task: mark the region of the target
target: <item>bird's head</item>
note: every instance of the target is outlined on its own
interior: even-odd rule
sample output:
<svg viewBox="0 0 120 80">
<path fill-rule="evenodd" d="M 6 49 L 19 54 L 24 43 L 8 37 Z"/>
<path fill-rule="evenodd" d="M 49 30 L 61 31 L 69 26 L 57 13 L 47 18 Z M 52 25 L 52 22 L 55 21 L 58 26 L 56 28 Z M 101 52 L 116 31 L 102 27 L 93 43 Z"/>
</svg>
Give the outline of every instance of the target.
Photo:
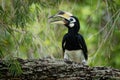
<svg viewBox="0 0 120 80">
<path fill-rule="evenodd" d="M 53 18 L 51 19 L 56 19 L 58 20 L 54 20 L 50 21 L 51 23 L 60 24 L 64 24 L 69 30 L 74 29 L 77 33 L 79 31 L 80 27 L 79 20 L 74 16 L 70 13 L 69 12 L 61 11 L 56 14 L 48 18 L 50 19 Z M 59 18 L 60 19 L 58 19 L 58 18 Z"/>
</svg>

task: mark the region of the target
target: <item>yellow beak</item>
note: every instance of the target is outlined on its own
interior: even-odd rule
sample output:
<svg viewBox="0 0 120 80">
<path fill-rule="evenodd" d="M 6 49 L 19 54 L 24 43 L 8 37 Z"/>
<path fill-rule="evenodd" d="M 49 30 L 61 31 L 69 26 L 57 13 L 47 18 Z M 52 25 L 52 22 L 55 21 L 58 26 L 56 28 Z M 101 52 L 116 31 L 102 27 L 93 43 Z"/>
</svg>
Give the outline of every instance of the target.
<svg viewBox="0 0 120 80">
<path fill-rule="evenodd" d="M 49 19 L 57 17 L 60 17 L 64 19 L 69 20 L 69 19 L 72 15 L 72 14 L 67 12 L 61 11 L 56 14 L 56 15 L 49 17 Z M 66 21 L 64 20 L 56 20 L 54 21 L 50 21 L 51 23 L 60 24 L 66 24 Z"/>
</svg>

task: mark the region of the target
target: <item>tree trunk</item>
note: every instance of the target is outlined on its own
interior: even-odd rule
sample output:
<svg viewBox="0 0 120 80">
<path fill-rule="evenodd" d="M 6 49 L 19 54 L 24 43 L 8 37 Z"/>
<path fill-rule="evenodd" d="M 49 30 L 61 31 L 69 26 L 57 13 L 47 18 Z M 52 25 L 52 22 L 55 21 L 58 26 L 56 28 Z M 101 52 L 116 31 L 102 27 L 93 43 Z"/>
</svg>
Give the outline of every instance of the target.
<svg viewBox="0 0 120 80">
<path fill-rule="evenodd" d="M 116 80 L 120 79 L 120 70 L 111 68 L 109 67 L 92 67 L 76 63 L 75 62 L 67 63 L 62 60 L 45 59 L 41 59 L 37 60 L 38 59 L 30 60 L 17 59 L 21 66 L 23 72 L 22 74 L 18 76 L 14 76 L 10 75 L 10 73 L 8 69 L 9 69 L 6 65 L 2 59 L 0 62 L 0 76 L 1 74 L 0 80 Z"/>
</svg>

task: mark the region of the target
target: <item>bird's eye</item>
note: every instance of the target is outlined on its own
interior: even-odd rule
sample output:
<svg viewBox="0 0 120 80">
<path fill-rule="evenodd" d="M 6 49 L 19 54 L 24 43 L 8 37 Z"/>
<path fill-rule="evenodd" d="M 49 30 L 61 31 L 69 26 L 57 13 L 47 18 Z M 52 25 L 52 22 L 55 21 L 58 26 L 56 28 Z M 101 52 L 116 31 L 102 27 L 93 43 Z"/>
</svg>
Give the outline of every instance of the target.
<svg viewBox="0 0 120 80">
<path fill-rule="evenodd" d="M 72 22 L 76 22 L 76 20 L 75 19 L 71 17 L 69 20 Z"/>
</svg>

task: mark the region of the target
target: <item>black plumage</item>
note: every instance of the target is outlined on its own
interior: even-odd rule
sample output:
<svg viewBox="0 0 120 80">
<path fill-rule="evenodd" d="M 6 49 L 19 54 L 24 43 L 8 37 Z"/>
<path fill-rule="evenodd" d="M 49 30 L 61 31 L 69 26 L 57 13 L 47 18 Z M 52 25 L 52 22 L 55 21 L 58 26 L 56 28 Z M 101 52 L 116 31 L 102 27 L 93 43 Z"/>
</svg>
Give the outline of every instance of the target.
<svg viewBox="0 0 120 80">
<path fill-rule="evenodd" d="M 67 20 L 65 20 L 69 22 L 68 23 L 64 25 L 68 28 L 68 33 L 65 34 L 62 41 L 62 45 L 63 53 L 65 52 L 65 48 L 66 49 L 70 51 L 75 50 L 80 50 L 80 48 L 83 52 L 85 58 L 87 61 L 88 58 L 87 51 L 88 53 L 87 48 L 87 47 L 84 39 L 82 35 L 78 33 L 78 32 L 80 28 L 80 26 L 79 21 L 76 17 L 72 16 L 76 21 L 74 24 L 74 27 L 71 28 L 69 25 L 70 22 Z"/>
</svg>

